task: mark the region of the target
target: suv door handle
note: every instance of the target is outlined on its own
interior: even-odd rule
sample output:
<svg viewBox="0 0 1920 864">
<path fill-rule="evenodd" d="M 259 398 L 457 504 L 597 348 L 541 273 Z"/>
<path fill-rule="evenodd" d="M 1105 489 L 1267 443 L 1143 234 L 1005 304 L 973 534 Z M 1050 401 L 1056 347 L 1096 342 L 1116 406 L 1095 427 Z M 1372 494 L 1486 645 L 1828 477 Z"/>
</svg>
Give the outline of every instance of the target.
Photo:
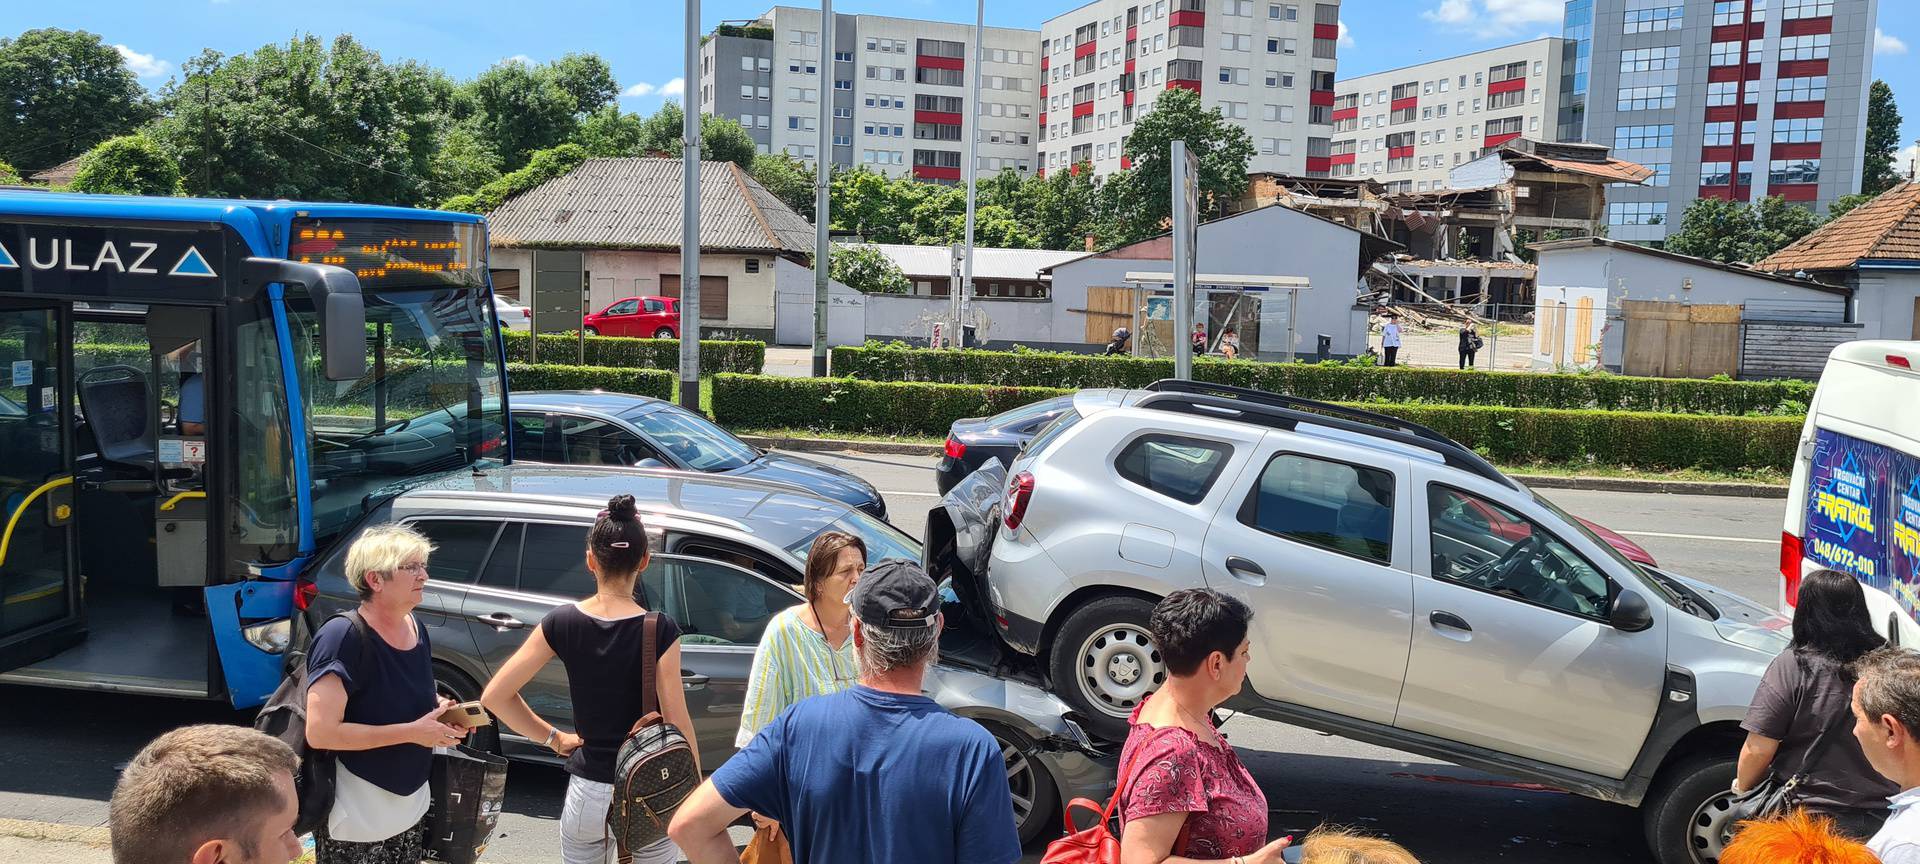
<svg viewBox="0 0 1920 864">
<path fill-rule="evenodd" d="M 521 629 L 526 626 L 522 621 L 505 612 L 494 612 L 483 615 L 475 616 L 475 620 L 493 627 L 500 632 Z"/>
<path fill-rule="evenodd" d="M 1429 614 L 1429 619 L 1432 626 L 1449 628 L 1469 632 L 1473 629 L 1465 619 L 1451 612 L 1437 610 Z"/>
<path fill-rule="evenodd" d="M 710 676 L 704 674 L 683 672 L 681 676 L 684 690 L 689 691 L 704 690 L 711 680 Z"/>
<path fill-rule="evenodd" d="M 1229 573 L 1241 581 L 1256 585 L 1263 585 L 1267 574 L 1261 566 L 1249 559 L 1236 555 L 1227 557 L 1224 563 Z"/>
</svg>

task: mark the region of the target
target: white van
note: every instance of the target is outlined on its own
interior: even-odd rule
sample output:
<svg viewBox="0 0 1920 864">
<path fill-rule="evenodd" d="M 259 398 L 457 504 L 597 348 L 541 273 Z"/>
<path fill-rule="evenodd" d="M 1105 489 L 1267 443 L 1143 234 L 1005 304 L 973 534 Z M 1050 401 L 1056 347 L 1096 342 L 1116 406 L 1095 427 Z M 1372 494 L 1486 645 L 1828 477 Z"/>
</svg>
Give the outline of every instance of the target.
<svg viewBox="0 0 1920 864">
<path fill-rule="evenodd" d="M 1802 574 L 1822 567 L 1852 574 L 1862 583 L 1877 627 L 1900 644 L 1920 646 L 1920 623 L 1916 623 L 1916 609 L 1920 607 L 1920 369 L 1920 341 L 1856 341 L 1835 347 L 1825 367 L 1800 438 L 1787 502 L 1780 555 L 1782 611 L 1791 614 Z"/>
</svg>

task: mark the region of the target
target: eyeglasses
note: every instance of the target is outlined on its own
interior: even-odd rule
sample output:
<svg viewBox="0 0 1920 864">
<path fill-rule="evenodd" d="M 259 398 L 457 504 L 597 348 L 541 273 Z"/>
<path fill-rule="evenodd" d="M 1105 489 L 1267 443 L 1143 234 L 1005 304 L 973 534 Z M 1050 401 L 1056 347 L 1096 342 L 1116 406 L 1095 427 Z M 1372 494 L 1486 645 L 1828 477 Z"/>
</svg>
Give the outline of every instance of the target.
<svg viewBox="0 0 1920 864">
<path fill-rule="evenodd" d="M 392 571 L 396 573 L 407 572 L 426 572 L 428 569 L 426 562 L 413 562 L 399 565 Z"/>
</svg>

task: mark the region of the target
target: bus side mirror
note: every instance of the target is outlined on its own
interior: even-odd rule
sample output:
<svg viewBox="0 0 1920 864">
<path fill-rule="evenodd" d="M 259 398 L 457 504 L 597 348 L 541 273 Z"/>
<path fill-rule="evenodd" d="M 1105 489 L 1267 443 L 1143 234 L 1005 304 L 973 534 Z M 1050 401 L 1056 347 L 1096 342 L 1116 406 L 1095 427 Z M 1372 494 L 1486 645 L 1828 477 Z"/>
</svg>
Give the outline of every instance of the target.
<svg viewBox="0 0 1920 864">
<path fill-rule="evenodd" d="M 354 274 L 344 268 L 274 259 L 253 257 L 245 260 L 245 280 L 258 286 L 271 281 L 303 287 L 311 298 L 321 325 L 323 371 L 327 379 L 338 381 L 356 380 L 365 374 L 367 343 L 365 307 L 360 286 Z"/>
</svg>

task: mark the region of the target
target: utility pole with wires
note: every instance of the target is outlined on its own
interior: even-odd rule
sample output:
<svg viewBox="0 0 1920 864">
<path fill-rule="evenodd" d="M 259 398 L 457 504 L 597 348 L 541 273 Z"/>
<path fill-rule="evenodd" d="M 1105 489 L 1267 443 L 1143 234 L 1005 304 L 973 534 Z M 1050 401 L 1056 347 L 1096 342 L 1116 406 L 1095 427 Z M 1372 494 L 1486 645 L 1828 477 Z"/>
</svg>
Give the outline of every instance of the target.
<svg viewBox="0 0 1920 864">
<path fill-rule="evenodd" d="M 685 41 L 683 107 L 683 210 L 680 291 L 679 389 L 678 400 L 680 406 L 696 413 L 700 411 L 700 202 L 699 183 L 702 164 L 701 153 L 700 116 L 697 99 L 701 91 L 700 0 L 685 0 Z"/>
<path fill-rule="evenodd" d="M 815 162 L 815 201 L 814 322 L 811 369 L 813 377 L 822 378 L 828 375 L 828 348 L 830 248 L 829 241 L 830 198 L 829 194 L 832 164 L 832 104 L 836 90 L 832 87 L 835 77 L 833 49 L 836 24 L 831 0 L 822 0 L 822 21 L 819 40 L 820 46 L 818 108 L 818 146 Z"/>
<path fill-rule="evenodd" d="M 973 71 L 971 91 L 963 118 L 963 130 L 967 137 L 964 178 L 966 186 L 965 227 L 965 255 L 958 299 L 959 318 L 955 326 L 955 335 L 961 348 L 969 347 L 966 338 L 971 309 L 975 252 L 975 226 L 979 127 L 979 101 L 983 75 L 984 0 L 976 0 L 976 20 L 969 64 Z"/>
</svg>

